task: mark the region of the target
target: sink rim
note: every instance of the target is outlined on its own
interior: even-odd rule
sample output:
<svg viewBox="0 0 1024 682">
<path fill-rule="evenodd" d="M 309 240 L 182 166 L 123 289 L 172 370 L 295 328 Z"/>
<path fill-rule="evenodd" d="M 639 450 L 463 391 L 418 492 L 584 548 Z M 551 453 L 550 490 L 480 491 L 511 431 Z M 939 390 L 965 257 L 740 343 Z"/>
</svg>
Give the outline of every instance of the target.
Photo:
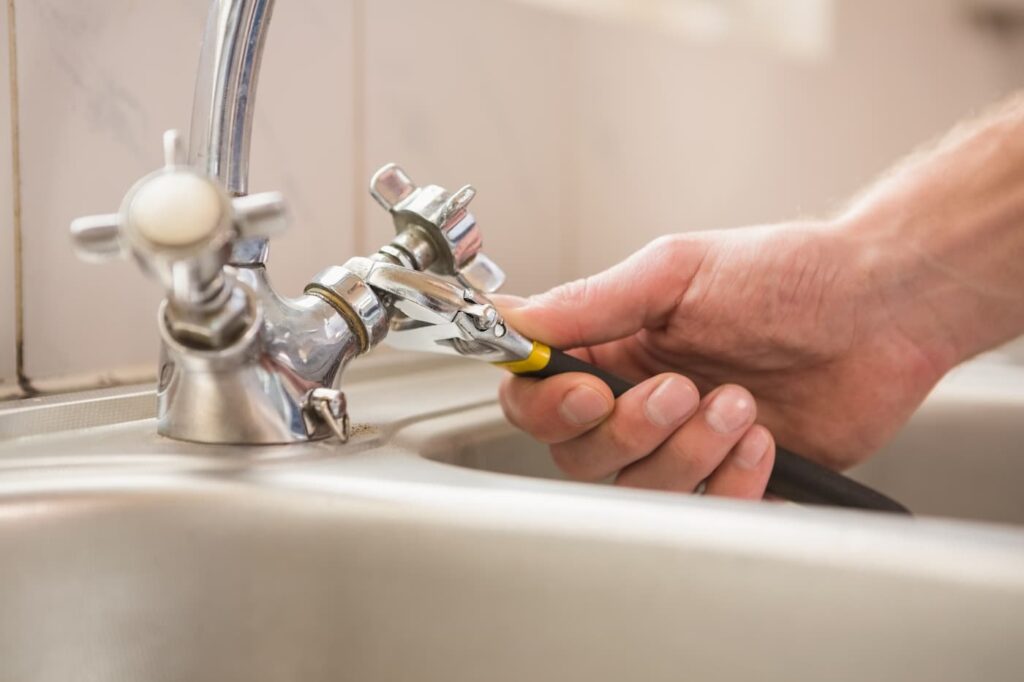
<svg viewBox="0 0 1024 682">
<path fill-rule="evenodd" d="M 181 443 L 155 436 L 155 420 L 141 420 L 0 443 L 0 507 L 60 493 L 65 499 L 99 492 L 129 495 L 143 491 L 221 485 L 256 496 L 284 494 L 291 504 L 310 497 L 373 501 L 377 513 L 393 512 L 449 525 L 473 523 L 491 528 L 533 533 L 586 535 L 623 543 L 662 544 L 746 556 L 771 556 L 786 560 L 910 574 L 944 580 L 994 582 L 1014 591 L 1024 590 L 1024 528 L 971 521 L 924 518 L 909 519 L 845 510 L 800 508 L 522 477 L 471 469 L 430 459 L 437 447 L 454 447 L 453 422 L 461 422 L 461 433 L 492 427 L 501 419 L 493 388 L 500 374 L 469 363 L 442 363 L 433 370 L 350 383 L 353 403 L 376 428 L 358 434 L 348 446 L 322 443 L 256 448 Z M 415 409 L 387 404 L 386 396 L 418 386 L 433 389 L 434 405 L 415 404 Z M 54 449 L 87 446 L 107 455 L 54 456 Z M 437 387 L 436 373 L 444 372 L 445 386 Z"/>
<path fill-rule="evenodd" d="M 658 546 L 885 573 L 910 574 L 923 578 L 999 586 L 1024 595 L 1024 528 L 949 519 L 909 518 L 844 510 L 777 505 L 530 478 L 470 469 L 430 459 L 415 447 L 387 444 L 357 453 L 337 452 L 334 457 L 296 458 L 252 466 L 200 470 L 165 459 L 154 462 L 142 457 L 126 468 L 122 462 L 82 466 L 72 479 L 59 467 L 0 472 L 0 527 L 19 520 L 14 508 L 46 503 L 52 514 L 76 500 L 105 497 L 115 501 L 148 503 L 163 496 L 244 495 L 248 502 L 316 507 L 326 501 L 362 505 L 370 516 L 455 528 L 459 526 L 556 537 L 584 537 L 625 545 Z"/>
</svg>

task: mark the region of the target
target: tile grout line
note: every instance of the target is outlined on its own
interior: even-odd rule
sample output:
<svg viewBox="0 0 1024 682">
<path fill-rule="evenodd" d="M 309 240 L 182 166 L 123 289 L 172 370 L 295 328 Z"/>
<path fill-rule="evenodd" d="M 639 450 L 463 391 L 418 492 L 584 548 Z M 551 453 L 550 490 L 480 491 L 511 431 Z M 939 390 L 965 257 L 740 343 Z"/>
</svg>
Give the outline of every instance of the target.
<svg viewBox="0 0 1024 682">
<path fill-rule="evenodd" d="M 364 173 L 365 159 L 365 81 L 366 77 L 365 12 L 364 0 L 353 0 L 352 18 L 353 34 L 352 59 L 352 146 L 351 151 L 352 157 L 351 164 L 353 172 L 352 220 L 353 240 L 352 245 L 357 256 L 366 255 L 367 244 L 365 204 L 360 187 L 360 179 Z"/>
<path fill-rule="evenodd" d="M 578 110 L 580 105 L 578 99 L 580 90 L 578 61 L 575 56 L 578 46 L 578 20 L 566 14 L 563 19 L 567 39 L 563 41 L 562 76 L 569 105 L 562 108 L 563 143 L 562 148 L 562 179 L 563 187 L 560 211 L 563 226 L 561 268 L 561 279 L 566 282 L 583 276 L 579 271 L 580 227 L 578 223 L 579 212 L 574 210 L 579 194 L 579 138 L 577 132 L 579 128 Z"/>
<path fill-rule="evenodd" d="M 19 90 L 18 86 L 16 32 L 15 23 L 15 0 L 7 0 L 8 34 L 8 58 L 10 101 L 10 126 L 11 146 L 13 235 L 15 295 L 15 367 L 17 384 L 23 396 L 32 396 L 36 392 L 25 372 L 24 325 L 24 285 L 23 254 L 21 158 L 20 149 Z"/>
</svg>

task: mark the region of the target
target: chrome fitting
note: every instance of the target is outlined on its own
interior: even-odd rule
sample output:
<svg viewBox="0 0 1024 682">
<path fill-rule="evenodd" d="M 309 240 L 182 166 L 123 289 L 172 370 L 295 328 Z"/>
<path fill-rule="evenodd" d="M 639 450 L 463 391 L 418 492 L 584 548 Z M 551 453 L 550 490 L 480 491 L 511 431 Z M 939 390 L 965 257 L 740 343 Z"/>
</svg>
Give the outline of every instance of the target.
<svg viewBox="0 0 1024 682">
<path fill-rule="evenodd" d="M 477 193 L 472 186 L 467 185 L 452 193 L 437 185 L 417 186 L 401 168 L 394 164 L 388 164 L 377 171 L 371 180 L 370 191 L 375 200 L 391 213 L 398 235 L 382 252 L 402 265 L 411 262 L 415 269 L 458 278 L 466 285 L 485 292 L 493 292 L 502 285 L 506 276 L 497 265 L 481 252 L 482 240 L 475 218 L 467 207 Z"/>
<path fill-rule="evenodd" d="M 165 312 L 168 331 L 183 345 L 209 349 L 226 347 L 239 338 L 254 318 L 255 314 L 249 293 L 241 285 L 222 286 L 215 301 L 211 305 L 181 309 L 171 300 Z"/>
<path fill-rule="evenodd" d="M 350 435 L 350 421 L 347 409 L 346 395 L 341 391 L 334 388 L 321 387 L 310 390 L 303 402 L 303 415 L 309 437 L 314 438 L 320 429 L 320 425 L 326 425 L 337 439 L 343 444 L 348 442 Z"/>
<path fill-rule="evenodd" d="M 365 353 L 379 343 L 388 333 L 388 318 L 385 305 L 360 275 L 345 266 L 331 266 L 319 273 L 304 289 L 304 293 L 318 298 L 326 302 L 345 320 L 358 341 L 361 353 Z"/>
</svg>

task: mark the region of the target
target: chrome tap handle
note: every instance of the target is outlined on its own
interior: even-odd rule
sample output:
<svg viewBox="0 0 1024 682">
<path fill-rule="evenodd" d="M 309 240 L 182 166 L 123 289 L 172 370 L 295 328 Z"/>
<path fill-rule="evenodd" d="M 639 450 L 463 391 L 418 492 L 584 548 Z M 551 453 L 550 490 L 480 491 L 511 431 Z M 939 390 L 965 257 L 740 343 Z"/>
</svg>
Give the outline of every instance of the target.
<svg viewBox="0 0 1024 682">
<path fill-rule="evenodd" d="M 83 260 L 94 262 L 104 262 L 122 257 L 127 254 L 120 238 L 120 216 L 116 214 L 102 214 L 81 217 L 73 220 L 70 228 L 74 247 L 77 255 Z"/>
<path fill-rule="evenodd" d="M 275 192 L 232 198 L 214 181 L 185 164 L 180 135 L 172 129 L 164 134 L 164 167 L 140 179 L 126 194 L 118 213 L 81 217 L 71 223 L 71 232 L 76 251 L 83 259 L 97 261 L 132 255 L 160 280 L 176 303 L 184 305 L 207 299 L 209 285 L 219 277 L 235 239 L 276 234 L 286 225 L 286 209 L 282 196 Z"/>
<path fill-rule="evenodd" d="M 140 179 L 125 195 L 118 213 L 78 218 L 71 223 L 71 232 L 76 250 L 83 259 L 97 261 L 130 255 L 159 280 L 168 294 L 167 317 L 173 333 L 184 341 L 205 347 L 221 347 L 239 334 L 254 317 L 245 294 L 224 271 L 235 242 L 256 236 L 265 237 L 285 229 L 286 209 L 282 196 L 275 192 L 231 198 L 216 181 L 187 165 L 179 132 L 170 130 L 163 137 L 164 166 Z"/>
<path fill-rule="evenodd" d="M 475 217 L 467 208 L 477 192 L 469 184 L 452 193 L 436 185 L 417 186 L 398 165 L 388 164 L 376 172 L 370 182 L 370 193 L 380 205 L 390 212 L 399 236 L 381 251 L 409 268 L 455 277 L 471 288 L 485 292 L 496 291 L 505 281 L 505 273 L 481 251 L 482 239 Z"/>
</svg>

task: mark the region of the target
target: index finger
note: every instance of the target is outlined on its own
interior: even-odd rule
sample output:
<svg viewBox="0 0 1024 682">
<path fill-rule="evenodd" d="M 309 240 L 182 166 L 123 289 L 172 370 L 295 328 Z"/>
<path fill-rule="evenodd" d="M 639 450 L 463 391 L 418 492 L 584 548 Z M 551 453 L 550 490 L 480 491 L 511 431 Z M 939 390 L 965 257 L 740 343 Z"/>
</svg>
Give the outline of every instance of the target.
<svg viewBox="0 0 1024 682">
<path fill-rule="evenodd" d="M 510 376 L 504 379 L 499 390 L 499 398 L 506 417 L 510 422 L 544 443 L 551 444 L 563 442 L 579 436 L 600 424 L 614 409 L 614 398 L 611 391 L 603 381 L 588 374 L 576 373 L 567 373 L 544 379 L 535 379 Z"/>
</svg>

